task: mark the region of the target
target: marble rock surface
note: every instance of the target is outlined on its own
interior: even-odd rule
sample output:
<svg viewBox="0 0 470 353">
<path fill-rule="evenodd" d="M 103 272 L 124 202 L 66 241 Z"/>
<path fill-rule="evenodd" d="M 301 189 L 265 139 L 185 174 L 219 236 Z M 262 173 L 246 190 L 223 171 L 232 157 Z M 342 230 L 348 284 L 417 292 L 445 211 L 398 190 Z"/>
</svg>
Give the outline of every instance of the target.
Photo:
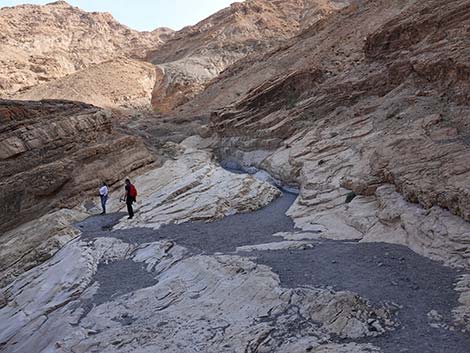
<svg viewBox="0 0 470 353">
<path fill-rule="evenodd" d="M 282 288 L 277 275 L 264 265 L 258 265 L 247 258 L 231 255 L 210 256 L 192 255 L 184 248 L 172 242 L 165 241 L 138 245 L 125 243 L 115 238 L 99 238 L 92 241 L 73 240 L 57 253 L 52 259 L 22 275 L 5 289 L 6 304 L 0 310 L 0 345 L 3 351 L 14 352 L 214 352 L 298 352 L 302 351 L 325 352 L 375 352 L 375 348 L 365 344 L 333 344 L 335 338 L 354 339 L 379 335 L 393 326 L 390 313 L 383 308 L 370 306 L 366 300 L 352 293 L 313 288 Z M 121 276 L 118 282 L 95 282 L 95 276 L 108 264 L 124 265 L 129 262 L 141 265 L 131 277 L 150 275 L 155 279 L 153 283 L 120 295 L 112 295 L 103 301 L 98 301 L 100 291 L 114 291 L 129 278 Z"/>
<path fill-rule="evenodd" d="M 214 161 L 212 153 L 187 146 L 182 154 L 175 160 L 168 161 L 161 167 L 150 171 L 138 177 L 132 181 L 137 187 L 139 196 L 136 206 L 136 215 L 134 219 L 129 221 L 125 217 L 114 229 L 123 229 L 137 227 L 142 227 L 158 229 L 162 224 L 181 223 L 189 221 L 211 221 L 223 218 L 225 216 L 253 211 L 267 205 L 280 195 L 280 190 L 266 182 L 261 181 L 250 175 L 232 173 L 224 169 Z M 113 195 L 110 208 L 125 210 L 125 205 L 118 203 L 119 195 Z"/>
</svg>

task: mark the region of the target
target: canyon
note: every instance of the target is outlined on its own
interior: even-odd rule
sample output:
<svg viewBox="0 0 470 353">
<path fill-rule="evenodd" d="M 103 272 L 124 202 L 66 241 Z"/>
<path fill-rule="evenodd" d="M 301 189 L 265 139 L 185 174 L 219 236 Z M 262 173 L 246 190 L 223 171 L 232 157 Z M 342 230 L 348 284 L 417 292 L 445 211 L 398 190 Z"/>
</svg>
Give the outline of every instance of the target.
<svg viewBox="0 0 470 353">
<path fill-rule="evenodd" d="M 469 181 L 470 1 L 360 0 L 249 0 L 231 5 L 195 25 L 176 32 L 166 29 L 140 33 L 117 23 L 109 14 L 87 13 L 62 1 L 42 6 L 27 5 L 0 9 L 1 46 L 7 48 L 0 57 L 0 135 L 0 352 L 282 352 L 353 353 L 380 352 L 467 353 L 470 342 L 470 196 Z M 129 176 L 139 190 L 135 219 L 127 220 L 122 181 Z M 98 188 L 103 180 L 111 186 L 107 215 L 100 215 Z"/>
</svg>

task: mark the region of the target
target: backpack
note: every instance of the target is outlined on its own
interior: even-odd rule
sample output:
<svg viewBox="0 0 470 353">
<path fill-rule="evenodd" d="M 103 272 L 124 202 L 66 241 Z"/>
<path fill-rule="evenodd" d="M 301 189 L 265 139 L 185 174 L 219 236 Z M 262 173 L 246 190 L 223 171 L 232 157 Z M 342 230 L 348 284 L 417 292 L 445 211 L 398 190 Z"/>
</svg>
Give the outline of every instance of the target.
<svg viewBox="0 0 470 353">
<path fill-rule="evenodd" d="M 130 186 L 129 192 L 129 196 L 135 199 L 136 199 L 137 195 L 137 191 L 136 187 L 132 184 Z"/>
</svg>

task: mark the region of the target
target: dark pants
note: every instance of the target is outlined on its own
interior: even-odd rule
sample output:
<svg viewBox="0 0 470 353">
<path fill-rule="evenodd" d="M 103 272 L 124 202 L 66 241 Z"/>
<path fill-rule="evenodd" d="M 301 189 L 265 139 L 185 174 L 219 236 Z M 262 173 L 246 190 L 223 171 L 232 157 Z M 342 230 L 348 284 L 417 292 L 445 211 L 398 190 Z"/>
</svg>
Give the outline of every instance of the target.
<svg viewBox="0 0 470 353">
<path fill-rule="evenodd" d="M 129 197 L 127 197 L 126 202 L 128 213 L 130 218 L 133 218 L 134 216 L 134 212 L 133 207 L 132 205 L 135 200 L 133 198 Z"/>
<path fill-rule="evenodd" d="M 101 200 L 101 204 L 103 212 L 104 213 L 106 213 L 106 205 L 108 197 L 106 194 L 106 196 L 102 195 L 100 195 Z"/>
</svg>

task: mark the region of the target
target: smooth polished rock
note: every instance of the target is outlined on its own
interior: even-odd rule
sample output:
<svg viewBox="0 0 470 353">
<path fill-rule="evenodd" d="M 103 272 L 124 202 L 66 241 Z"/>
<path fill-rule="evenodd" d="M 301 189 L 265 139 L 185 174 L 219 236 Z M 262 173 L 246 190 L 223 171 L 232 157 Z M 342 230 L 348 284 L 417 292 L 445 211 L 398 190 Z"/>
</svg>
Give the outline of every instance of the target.
<svg viewBox="0 0 470 353">
<path fill-rule="evenodd" d="M 36 220 L 26 223 L 19 227 L 7 232 L 0 237 L 0 289 L 10 283 L 21 274 L 51 258 L 55 253 L 67 243 L 78 236 L 81 232 L 73 226 L 73 223 L 84 219 L 89 215 L 73 210 L 63 209 L 44 216 Z"/>
<path fill-rule="evenodd" d="M 236 252 L 245 252 L 264 251 L 287 250 L 285 249 L 298 250 L 304 250 L 310 248 L 314 246 L 311 242 L 305 241 L 283 241 L 281 242 L 277 242 L 262 244 L 253 245 L 249 245 L 237 247 Z"/>
<path fill-rule="evenodd" d="M 135 218 L 131 220 L 123 219 L 114 229 L 125 229 L 137 227 L 142 227 L 158 229 L 162 225 L 172 223 L 181 223 L 191 221 L 213 221 L 232 214 L 254 211 L 267 205 L 281 194 L 278 189 L 266 182 L 259 181 L 253 176 L 232 173 L 224 169 L 214 161 L 211 153 L 187 147 L 178 159 L 168 161 L 160 168 L 152 170 L 132 180 L 139 192 Z M 114 196 L 114 201 L 110 203 L 110 208 L 125 210 L 124 205 L 116 202 L 118 196 Z"/>
</svg>

